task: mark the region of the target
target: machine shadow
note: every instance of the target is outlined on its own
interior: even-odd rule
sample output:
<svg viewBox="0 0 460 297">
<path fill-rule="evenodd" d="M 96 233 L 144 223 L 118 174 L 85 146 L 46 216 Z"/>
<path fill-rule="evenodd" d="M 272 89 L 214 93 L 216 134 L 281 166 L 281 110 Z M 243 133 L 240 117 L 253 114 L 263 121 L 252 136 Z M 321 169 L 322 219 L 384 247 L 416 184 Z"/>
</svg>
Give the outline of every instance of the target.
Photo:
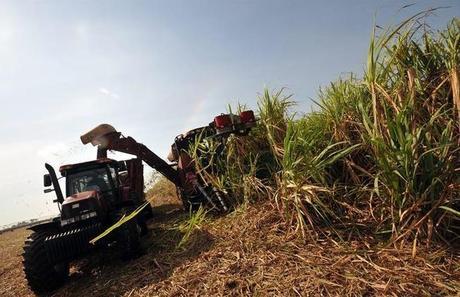
<svg viewBox="0 0 460 297">
<path fill-rule="evenodd" d="M 133 259 L 125 261 L 121 260 L 111 249 L 102 249 L 72 264 L 70 279 L 66 285 L 52 294 L 51 296 L 82 296 L 86 295 L 97 296 L 119 296 L 166 279 L 173 273 L 174 269 L 183 263 L 192 260 L 211 248 L 214 242 L 213 236 L 208 232 L 201 230 L 194 230 L 187 242 L 182 247 L 178 247 L 184 235 L 176 226 L 188 218 L 188 213 L 168 205 L 154 209 L 154 220 L 149 226 L 150 233 L 142 239 L 142 251 L 140 255 Z"/>
</svg>

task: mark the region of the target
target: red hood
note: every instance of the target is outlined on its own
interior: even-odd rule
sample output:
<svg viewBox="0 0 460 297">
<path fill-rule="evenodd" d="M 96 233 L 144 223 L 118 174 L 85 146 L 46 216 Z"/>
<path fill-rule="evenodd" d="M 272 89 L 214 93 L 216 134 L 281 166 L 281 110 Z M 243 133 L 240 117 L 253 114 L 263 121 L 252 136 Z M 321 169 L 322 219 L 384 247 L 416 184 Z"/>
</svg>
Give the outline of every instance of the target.
<svg viewBox="0 0 460 297">
<path fill-rule="evenodd" d="M 97 196 L 97 191 L 93 190 L 91 191 L 86 191 L 78 193 L 77 193 L 66 198 L 64 202 L 63 201 L 63 205 L 79 201 L 88 199 Z"/>
</svg>

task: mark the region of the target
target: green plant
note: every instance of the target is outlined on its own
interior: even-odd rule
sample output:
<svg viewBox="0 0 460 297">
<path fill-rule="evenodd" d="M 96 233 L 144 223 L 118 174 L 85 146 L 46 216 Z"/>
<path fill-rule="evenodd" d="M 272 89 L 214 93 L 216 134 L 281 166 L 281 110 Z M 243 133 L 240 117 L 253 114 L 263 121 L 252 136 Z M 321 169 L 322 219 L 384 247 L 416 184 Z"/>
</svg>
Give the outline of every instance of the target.
<svg viewBox="0 0 460 297">
<path fill-rule="evenodd" d="M 177 226 L 177 230 L 178 230 L 183 234 L 182 238 L 178 244 L 176 248 L 180 248 L 187 244 L 194 231 L 197 229 L 199 229 L 206 220 L 206 212 L 203 207 L 201 207 L 195 212 L 190 212 L 190 214 L 188 218 L 182 222 Z"/>
<path fill-rule="evenodd" d="M 306 236 L 309 231 L 331 230 L 350 233 L 356 230 L 367 234 L 390 235 L 393 241 L 427 239 L 428 244 L 433 237 L 448 242 L 458 240 L 460 235 L 459 219 L 460 201 L 460 94 L 459 86 L 460 22 L 454 18 L 445 31 L 435 33 L 420 25 L 429 11 L 420 13 L 396 26 L 383 31 L 378 36 L 375 31 L 370 43 L 367 67 L 363 80 L 352 76 L 342 79 L 319 91 L 318 110 L 301 116 L 291 112 L 295 105 L 290 96 L 285 96 L 282 90 L 271 93 L 266 89 L 259 98 L 258 109 L 259 123 L 248 138 L 234 137 L 229 139 L 224 152 L 217 155 L 217 146 L 212 140 L 198 141 L 191 154 L 197 158 L 196 167 L 205 180 L 234 197 L 233 203 L 253 201 L 266 197 L 272 201 L 295 230 Z"/>
</svg>

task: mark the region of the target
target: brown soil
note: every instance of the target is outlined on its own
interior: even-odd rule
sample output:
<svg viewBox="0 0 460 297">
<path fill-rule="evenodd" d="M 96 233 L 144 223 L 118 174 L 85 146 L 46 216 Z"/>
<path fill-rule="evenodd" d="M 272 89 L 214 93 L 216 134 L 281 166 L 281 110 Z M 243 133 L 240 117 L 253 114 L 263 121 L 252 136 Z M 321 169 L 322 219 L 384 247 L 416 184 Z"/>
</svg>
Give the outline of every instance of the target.
<svg viewBox="0 0 460 297">
<path fill-rule="evenodd" d="M 220 218 L 210 218 L 201 226 L 195 229 L 187 244 L 180 248 L 176 248 L 183 236 L 177 227 L 180 222 L 187 219 L 187 215 L 181 211 L 177 205 L 164 205 L 155 209 L 156 217 L 150 226 L 151 232 L 143 241 L 144 254 L 136 259 L 125 262 L 118 259 L 105 249 L 73 264 L 69 283 L 51 295 L 56 296 L 279 296 L 460 296 L 460 256 L 439 247 L 429 249 L 418 247 L 416 256 L 412 257 L 412 247 L 384 249 L 362 242 L 337 243 L 332 240 L 300 240 L 288 234 L 282 221 L 268 204 L 257 207 L 249 207 Z M 28 233 L 24 228 L 0 235 L 0 296 L 32 296 L 24 281 L 21 262 L 22 244 Z"/>
</svg>

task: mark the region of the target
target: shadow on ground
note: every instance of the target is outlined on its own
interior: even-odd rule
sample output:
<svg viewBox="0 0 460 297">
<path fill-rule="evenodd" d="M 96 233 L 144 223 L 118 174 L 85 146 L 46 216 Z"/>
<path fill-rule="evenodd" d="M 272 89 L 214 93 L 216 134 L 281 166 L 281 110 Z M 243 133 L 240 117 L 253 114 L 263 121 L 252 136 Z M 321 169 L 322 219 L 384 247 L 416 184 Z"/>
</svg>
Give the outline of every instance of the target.
<svg viewBox="0 0 460 297">
<path fill-rule="evenodd" d="M 55 292 L 50 296 L 115 296 L 128 295 L 132 292 L 147 285 L 160 281 L 169 277 L 176 267 L 199 256 L 203 252 L 211 248 L 214 240 L 208 232 L 200 230 L 195 230 L 186 244 L 182 248 L 177 248 L 184 235 L 176 226 L 187 218 L 187 214 L 176 205 L 164 205 L 154 209 L 154 217 L 149 225 L 150 233 L 144 237 L 142 242 L 143 250 L 142 254 L 136 258 L 128 261 L 121 260 L 109 249 L 102 249 L 73 264 L 71 270 L 70 278 L 66 285 Z"/>
</svg>

